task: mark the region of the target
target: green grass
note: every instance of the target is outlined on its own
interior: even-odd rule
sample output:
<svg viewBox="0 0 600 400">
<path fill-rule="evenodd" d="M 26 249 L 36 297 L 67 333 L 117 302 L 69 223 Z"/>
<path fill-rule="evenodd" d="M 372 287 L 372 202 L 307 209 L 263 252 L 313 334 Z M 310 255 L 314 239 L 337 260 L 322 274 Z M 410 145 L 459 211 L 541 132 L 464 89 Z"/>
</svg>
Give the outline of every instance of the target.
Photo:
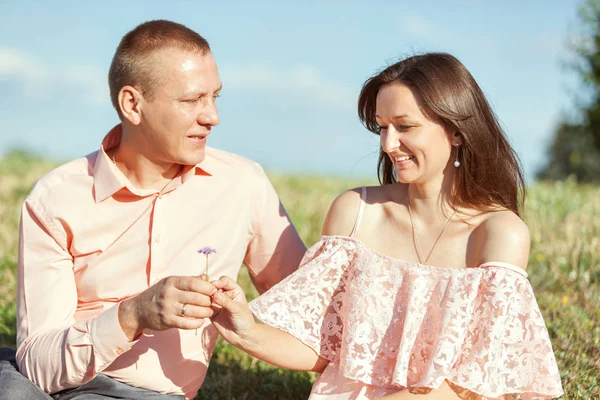
<svg viewBox="0 0 600 400">
<path fill-rule="evenodd" d="M 554 183 L 538 183 L 530 187 L 526 204 L 525 218 L 531 230 L 532 244 L 528 272 L 552 339 L 565 391 L 564 399 L 596 399 L 600 397 L 600 188 L 567 181 Z M 53 163 L 21 153 L 12 153 L 0 160 L 0 345 L 15 345 L 15 298 L 18 227 L 21 202 L 37 178 L 54 166 Z M 205 383 L 197 399 L 301 399 L 307 397 L 316 374 L 281 370 L 253 358 L 220 341 L 215 350 Z M 270 174 L 272 181 L 301 236 L 308 246 L 317 241 L 325 214 L 331 202 L 340 193 L 350 188 L 373 182 L 353 182 L 340 179 L 299 176 L 282 176 Z M 256 292 L 250 283 L 246 269 L 241 269 L 240 280 L 250 299 L 256 297 Z"/>
</svg>

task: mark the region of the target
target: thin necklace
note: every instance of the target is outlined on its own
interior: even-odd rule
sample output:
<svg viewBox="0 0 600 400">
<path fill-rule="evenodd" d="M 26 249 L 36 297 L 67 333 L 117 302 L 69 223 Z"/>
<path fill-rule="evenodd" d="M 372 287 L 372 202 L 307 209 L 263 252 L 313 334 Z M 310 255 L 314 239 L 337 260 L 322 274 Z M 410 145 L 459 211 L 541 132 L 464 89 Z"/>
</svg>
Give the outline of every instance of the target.
<svg viewBox="0 0 600 400">
<path fill-rule="evenodd" d="M 435 241 L 432 247 L 425 260 L 423 262 L 420 256 L 417 245 L 416 232 L 412 217 L 410 202 L 410 199 L 407 195 L 408 211 L 412 229 L 412 234 L 413 244 L 420 264 L 426 264 L 434 249 L 449 223 L 456 212 L 456 207 L 451 216 L 447 220 L 444 226 Z"/>
</svg>

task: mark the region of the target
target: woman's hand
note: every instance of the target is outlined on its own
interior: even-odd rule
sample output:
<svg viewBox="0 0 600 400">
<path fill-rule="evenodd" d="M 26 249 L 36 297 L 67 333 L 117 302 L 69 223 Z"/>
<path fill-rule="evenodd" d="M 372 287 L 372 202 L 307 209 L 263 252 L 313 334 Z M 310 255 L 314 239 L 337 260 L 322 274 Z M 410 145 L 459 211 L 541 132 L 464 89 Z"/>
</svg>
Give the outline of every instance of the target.
<svg viewBox="0 0 600 400">
<path fill-rule="evenodd" d="M 216 315 L 212 319 L 213 324 L 226 341 L 237 347 L 243 348 L 247 348 L 253 343 L 253 333 L 256 329 L 257 325 L 250 310 L 244 293 L 241 287 L 233 280 L 223 275 L 219 280 L 210 282 L 218 289 L 212 296 L 214 306 Z"/>
<path fill-rule="evenodd" d="M 217 290 L 212 296 L 215 314 L 212 318 L 212 322 L 224 339 L 233 345 L 255 357 L 285 369 L 310 370 L 317 372 L 323 371 L 328 361 L 318 356 L 315 351 L 293 336 L 288 333 L 268 325 L 256 323 L 247 303 L 243 289 L 228 277 L 222 277 L 218 280 L 211 282 Z"/>
</svg>

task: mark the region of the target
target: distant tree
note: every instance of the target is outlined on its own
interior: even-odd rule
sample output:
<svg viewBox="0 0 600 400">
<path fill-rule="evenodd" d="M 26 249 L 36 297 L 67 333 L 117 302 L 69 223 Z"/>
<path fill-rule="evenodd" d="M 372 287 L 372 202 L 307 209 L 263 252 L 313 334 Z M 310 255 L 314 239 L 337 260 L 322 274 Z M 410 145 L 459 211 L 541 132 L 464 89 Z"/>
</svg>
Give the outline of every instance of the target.
<svg viewBox="0 0 600 400">
<path fill-rule="evenodd" d="M 580 25 L 581 33 L 578 40 L 573 43 L 573 48 L 575 56 L 573 67 L 579 74 L 585 84 L 588 91 L 589 99 L 588 104 L 583 107 L 586 128 L 592 136 L 596 148 L 600 151 L 600 0 L 588 0 L 583 3 L 579 13 L 582 24 Z"/>
<path fill-rule="evenodd" d="M 537 178 L 547 180 L 562 180 L 572 176 L 576 178 L 578 182 L 596 182 L 600 181 L 600 151 L 594 146 L 592 137 L 584 126 L 580 124 L 571 124 L 564 122 L 559 125 L 554 134 L 554 139 L 547 152 L 548 160 L 547 165 L 537 174 Z"/>
<path fill-rule="evenodd" d="M 572 175 L 580 182 L 600 181 L 600 0 L 584 0 L 579 9 L 579 23 L 577 36 L 572 38 L 571 51 L 573 58 L 569 65 L 578 75 L 582 84 L 582 89 L 579 93 L 579 98 L 575 99 L 580 116 L 576 121 L 566 119 L 559 123 L 554 133 L 553 141 L 547 149 L 548 163 L 538 172 L 537 177 L 543 179 L 563 179 Z"/>
</svg>

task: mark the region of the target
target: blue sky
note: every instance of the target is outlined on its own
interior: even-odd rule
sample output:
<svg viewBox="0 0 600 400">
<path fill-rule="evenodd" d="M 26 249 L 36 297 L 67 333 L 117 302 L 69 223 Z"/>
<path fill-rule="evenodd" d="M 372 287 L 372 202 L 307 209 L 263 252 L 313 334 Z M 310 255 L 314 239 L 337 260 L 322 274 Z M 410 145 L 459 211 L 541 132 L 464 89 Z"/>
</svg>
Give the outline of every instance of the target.
<svg viewBox="0 0 600 400">
<path fill-rule="evenodd" d="M 481 0 L 415 1 L 224 1 L 220 2 L 180 1 L 105 1 L 101 2 L 65 1 L 48 2 L 0 0 L 0 153 L 15 147 L 30 149 L 57 160 L 72 159 L 97 149 L 103 136 L 118 120 L 109 100 L 106 76 L 112 55 L 121 37 L 136 25 L 149 19 L 170 19 L 194 29 L 209 41 L 217 61 L 224 86 L 219 105 L 221 124 L 214 129 L 208 144 L 257 160 L 270 171 L 375 178 L 378 139 L 363 128 L 356 115 L 356 100 L 363 81 L 388 63 L 415 52 L 446 51 L 460 58 L 483 88 L 524 165 L 529 180 L 544 159 L 545 149 L 556 123 L 572 106 L 577 80 L 561 63 L 568 59 L 567 38 L 575 29 L 578 0 L 485 1 Z"/>
</svg>

